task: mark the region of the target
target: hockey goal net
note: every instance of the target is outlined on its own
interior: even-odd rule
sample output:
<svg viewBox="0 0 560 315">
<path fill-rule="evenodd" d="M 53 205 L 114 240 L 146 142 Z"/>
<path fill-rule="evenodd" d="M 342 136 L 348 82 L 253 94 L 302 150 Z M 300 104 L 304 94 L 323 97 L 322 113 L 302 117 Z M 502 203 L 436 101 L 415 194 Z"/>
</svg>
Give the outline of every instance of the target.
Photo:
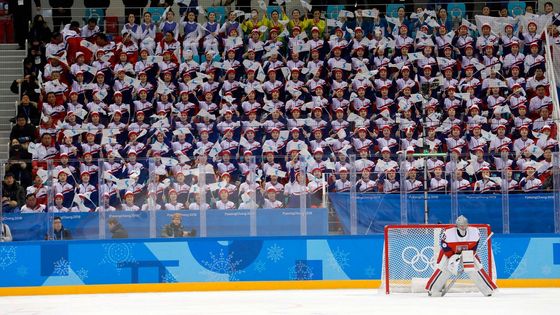
<svg viewBox="0 0 560 315">
<path fill-rule="evenodd" d="M 384 234 L 383 268 L 382 277 L 382 288 L 388 294 L 392 292 L 425 292 L 425 285 L 435 269 L 440 248 L 440 237 L 444 230 L 455 225 L 390 225 L 385 227 Z M 491 239 L 487 239 L 491 233 L 490 225 L 480 224 L 471 224 L 468 226 L 478 228 L 480 232 L 480 239 L 477 254 L 489 276 L 495 280 L 495 268 L 492 253 Z M 468 292 L 477 290 L 474 285 L 463 272 L 457 279 L 451 292 Z"/>
</svg>

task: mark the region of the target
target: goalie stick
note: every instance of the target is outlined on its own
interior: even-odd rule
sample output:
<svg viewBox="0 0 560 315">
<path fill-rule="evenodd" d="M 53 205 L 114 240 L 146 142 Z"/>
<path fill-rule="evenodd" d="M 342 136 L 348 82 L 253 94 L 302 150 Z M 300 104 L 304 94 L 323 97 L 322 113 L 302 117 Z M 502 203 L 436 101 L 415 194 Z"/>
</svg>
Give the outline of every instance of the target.
<svg viewBox="0 0 560 315">
<path fill-rule="evenodd" d="M 442 292 L 442 297 L 445 296 L 446 293 L 448 293 L 455 283 L 460 277 L 463 273 L 463 268 L 458 274 L 451 282 L 448 286 L 446 286 Z M 486 239 L 480 248 L 481 249 L 485 247 L 490 239 L 494 234 L 494 232 L 491 232 L 489 236 Z"/>
</svg>

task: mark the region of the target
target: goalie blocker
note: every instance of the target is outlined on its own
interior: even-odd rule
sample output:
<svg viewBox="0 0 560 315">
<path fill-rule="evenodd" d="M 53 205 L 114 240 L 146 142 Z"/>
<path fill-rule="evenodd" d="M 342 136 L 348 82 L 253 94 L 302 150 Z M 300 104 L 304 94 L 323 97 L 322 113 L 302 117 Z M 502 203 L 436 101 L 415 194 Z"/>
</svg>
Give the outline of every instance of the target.
<svg viewBox="0 0 560 315">
<path fill-rule="evenodd" d="M 493 292 L 497 287 L 484 269 L 476 253 L 480 238 L 480 233 L 478 229 L 473 227 L 468 227 L 468 220 L 463 216 L 459 216 L 456 221 L 456 227 L 450 228 L 446 230 L 442 234 L 440 243 L 441 249 L 438 257 L 436 269 L 430 278 L 426 286 L 430 296 L 443 296 L 450 289 L 454 282 L 448 283 L 449 278 L 453 275 L 457 277 L 461 266 L 463 267 L 463 271 L 474 283 L 484 296 L 491 296 Z"/>
</svg>

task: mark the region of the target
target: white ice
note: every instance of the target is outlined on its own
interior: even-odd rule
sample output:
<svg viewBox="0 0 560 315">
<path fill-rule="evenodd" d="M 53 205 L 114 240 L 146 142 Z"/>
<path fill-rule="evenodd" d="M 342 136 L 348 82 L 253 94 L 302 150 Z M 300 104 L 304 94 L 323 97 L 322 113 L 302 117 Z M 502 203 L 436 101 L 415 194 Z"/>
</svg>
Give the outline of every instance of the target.
<svg viewBox="0 0 560 315">
<path fill-rule="evenodd" d="M 509 315 L 522 314 L 555 315 L 560 314 L 560 289 L 503 289 L 492 297 L 483 297 L 476 293 L 451 294 L 442 298 L 431 298 L 422 294 L 398 294 L 387 296 L 375 290 L 320 290 L 199 292 L 110 294 L 80 295 L 0 297 L 0 314 L 136 314 L 198 314 L 202 315 L 217 314 L 245 314 L 249 315 L 274 314 L 320 315 L 325 314 L 348 315 L 367 314 L 405 314 L 410 315 L 431 314 L 463 314 L 467 315 L 482 314 L 500 314 Z"/>
</svg>

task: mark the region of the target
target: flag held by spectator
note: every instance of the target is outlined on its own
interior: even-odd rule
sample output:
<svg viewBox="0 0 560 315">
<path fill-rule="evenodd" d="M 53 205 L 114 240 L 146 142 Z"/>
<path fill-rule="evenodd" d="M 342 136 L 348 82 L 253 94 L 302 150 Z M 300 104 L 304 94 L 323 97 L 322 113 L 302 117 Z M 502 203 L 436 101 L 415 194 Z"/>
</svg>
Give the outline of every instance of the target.
<svg viewBox="0 0 560 315">
<path fill-rule="evenodd" d="M 309 12 L 311 12 L 312 8 L 311 4 L 310 4 L 307 2 L 303 0 L 300 0 L 300 2 L 305 9 Z"/>
</svg>

